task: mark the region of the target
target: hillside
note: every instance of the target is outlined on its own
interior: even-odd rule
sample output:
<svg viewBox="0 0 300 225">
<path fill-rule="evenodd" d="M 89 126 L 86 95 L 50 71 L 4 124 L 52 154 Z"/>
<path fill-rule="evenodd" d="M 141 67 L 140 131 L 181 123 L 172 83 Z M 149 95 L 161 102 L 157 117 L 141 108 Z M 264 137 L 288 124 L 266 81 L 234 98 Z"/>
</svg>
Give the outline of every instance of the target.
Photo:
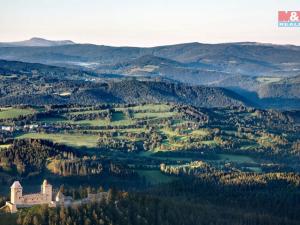
<svg viewBox="0 0 300 225">
<path fill-rule="evenodd" d="M 291 99 L 300 99 L 300 75 L 297 76 L 283 79 L 277 82 L 272 82 L 264 85 L 259 89 L 258 93 L 261 98 L 271 98 L 273 97 Z"/>
<path fill-rule="evenodd" d="M 61 78 L 74 79 L 83 79 L 87 77 L 91 77 L 95 76 L 95 73 L 75 69 L 71 69 L 63 67 L 44 65 L 46 64 L 32 63 L 27 63 L 15 61 L 0 60 L 0 77 L 3 76 L 10 76 L 15 75 L 17 76 L 24 75 L 29 77 L 38 76 L 46 77 L 51 78 L 56 78 L 63 79 Z"/>
<path fill-rule="evenodd" d="M 300 46 L 266 44 L 246 42 L 240 43 L 212 44 L 191 43 L 148 48 L 128 47 L 116 47 L 87 44 L 79 44 L 59 45 L 44 47 L 24 47 L 20 46 L 8 47 L 0 47 L 0 59 L 37 63 L 68 68 L 78 71 L 91 71 L 93 77 L 85 76 L 80 76 L 75 79 L 84 78 L 90 80 L 109 79 L 118 80 L 124 77 L 131 77 L 157 79 L 186 83 L 190 85 L 203 85 L 228 88 L 263 107 L 272 108 L 299 108 L 300 104 L 298 98 L 297 85 L 287 85 L 288 81 L 277 86 L 276 82 L 298 75 L 300 68 Z M 62 77 L 69 79 L 74 79 L 72 73 L 62 72 Z M 2 69 L 1 73 L 6 74 Z M 9 70 L 8 73 L 15 72 Z M 272 102 L 276 102 L 276 107 Z"/>
<path fill-rule="evenodd" d="M 37 46 L 33 47 L 16 46 L 10 47 L 0 47 L 0 59 L 11 60 L 52 65 L 71 68 L 78 70 L 89 70 L 98 74 L 105 75 L 100 77 L 112 78 L 117 79 L 125 76 L 146 77 L 158 78 L 191 84 L 192 85 L 204 85 L 224 87 L 239 91 L 238 93 L 265 107 L 273 107 L 271 103 L 268 99 L 274 99 L 278 103 L 276 107 L 283 108 L 288 107 L 299 108 L 299 102 L 286 102 L 286 99 L 291 99 L 298 96 L 290 93 L 284 85 L 275 86 L 278 92 L 285 93 L 284 95 L 271 91 L 267 91 L 273 89 L 269 84 L 269 80 L 275 79 L 276 81 L 295 76 L 299 74 L 300 66 L 300 47 L 289 45 L 277 45 L 246 42 L 238 43 L 212 44 L 190 43 L 147 48 L 129 47 L 115 47 L 99 45 L 85 44 L 75 44 L 61 45 L 57 44 L 45 47 L 41 47 Z"/>
<path fill-rule="evenodd" d="M 127 80 L 118 75 L 110 74 L 100 74 L 93 72 L 89 72 L 80 70 L 34 63 L 28 63 L 12 61 L 0 60 L 0 105 L 21 104 L 34 104 L 38 105 L 49 104 L 65 104 L 69 103 L 84 104 L 92 104 L 104 102 L 120 103 L 163 102 L 171 102 L 187 104 L 191 104 L 203 107 L 225 107 L 235 105 L 251 104 L 250 102 L 231 91 L 221 88 L 213 87 L 195 86 L 158 79 L 141 79 L 140 81 L 132 79 Z M 139 61 L 139 63 L 148 62 L 149 58 L 145 57 L 143 61 Z M 170 64 L 175 63 L 170 60 L 165 60 Z M 159 57 L 156 61 L 161 62 Z M 151 56 L 149 60 L 153 60 Z"/>
<path fill-rule="evenodd" d="M 221 88 L 215 88 L 199 86 L 192 86 L 181 84 L 177 84 L 164 82 L 138 81 L 134 80 L 126 81 L 116 82 L 109 84 L 108 89 L 109 93 L 114 96 L 123 100 L 128 103 L 149 102 L 173 102 L 185 104 L 189 104 L 194 105 L 200 107 L 225 107 L 233 105 L 242 105 L 246 104 L 250 105 L 252 104 L 245 99 L 231 91 Z"/>
<path fill-rule="evenodd" d="M 128 80 L 110 81 L 101 80 L 101 83 L 94 81 L 82 80 L 90 74 L 85 75 L 84 72 L 78 70 L 77 79 L 67 79 L 75 77 L 67 72 L 65 77 L 59 72 L 56 77 L 51 76 L 60 68 L 54 67 L 48 67 L 45 74 L 37 72 L 35 76 L 1 76 L 0 93 L 0 105 L 28 104 L 33 105 L 56 104 L 66 104 L 71 103 L 80 104 L 111 103 L 130 103 L 153 102 L 167 102 L 186 103 L 206 107 L 225 107 L 235 105 L 252 104 L 230 90 L 220 88 L 196 86 L 190 86 L 185 84 L 165 82 Z"/>
<path fill-rule="evenodd" d="M 188 64 L 183 63 L 165 58 L 160 57 L 151 55 L 146 55 L 130 61 L 129 61 L 112 65 L 104 66 L 100 66 L 95 70 L 102 73 L 109 73 L 113 72 L 118 74 L 122 74 L 128 76 L 149 76 L 162 77 L 164 78 L 191 84 L 208 84 L 213 81 L 222 79 L 231 75 L 229 74 L 217 71 L 213 71 L 206 68 L 197 68 Z"/>
</svg>

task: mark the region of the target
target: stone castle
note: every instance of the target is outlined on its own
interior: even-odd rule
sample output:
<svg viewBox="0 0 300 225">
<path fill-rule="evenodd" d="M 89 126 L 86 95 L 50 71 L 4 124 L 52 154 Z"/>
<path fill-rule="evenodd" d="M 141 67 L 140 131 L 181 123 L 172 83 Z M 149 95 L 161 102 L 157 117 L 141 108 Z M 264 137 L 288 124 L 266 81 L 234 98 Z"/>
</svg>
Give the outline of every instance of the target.
<svg viewBox="0 0 300 225">
<path fill-rule="evenodd" d="M 44 180 L 41 186 L 41 191 L 38 193 L 23 195 L 23 188 L 18 180 L 14 182 L 11 187 L 11 194 L 10 201 L 6 202 L 6 205 L 1 208 L 0 209 L 7 208 L 11 213 L 15 213 L 18 209 L 23 208 L 31 207 L 35 205 L 39 205 L 46 204 L 50 207 L 54 207 L 62 205 L 67 206 L 74 204 L 75 205 L 85 204 L 91 202 L 106 200 L 108 199 L 108 192 L 102 192 L 95 194 L 88 194 L 88 198 L 73 201 L 72 197 L 68 196 L 64 196 L 60 191 L 58 191 L 54 200 L 53 200 L 53 194 L 52 185 L 47 182 L 47 180 Z"/>
<path fill-rule="evenodd" d="M 25 195 L 23 195 L 23 189 L 19 181 L 16 181 L 12 184 L 11 189 L 11 195 L 10 202 L 6 202 L 6 206 L 8 206 L 11 212 L 16 212 L 18 208 L 22 208 L 29 207 L 36 205 L 45 204 L 49 204 L 49 205 L 53 204 L 52 197 L 52 185 L 51 185 L 46 181 L 48 180 L 44 180 L 43 184 L 41 186 L 41 191 L 40 193 L 36 193 Z"/>
</svg>

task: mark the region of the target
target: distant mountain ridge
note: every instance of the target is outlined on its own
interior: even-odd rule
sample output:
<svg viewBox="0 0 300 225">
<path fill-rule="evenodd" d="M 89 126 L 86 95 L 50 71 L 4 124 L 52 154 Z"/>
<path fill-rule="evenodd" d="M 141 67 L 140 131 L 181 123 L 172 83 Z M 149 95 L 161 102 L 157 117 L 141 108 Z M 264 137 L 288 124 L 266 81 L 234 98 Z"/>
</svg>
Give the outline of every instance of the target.
<svg viewBox="0 0 300 225">
<path fill-rule="evenodd" d="M 83 44 L 76 44 L 72 42 L 72 44 L 64 45 L 58 45 L 46 47 L 26 47 L 22 46 L 4 47 L 0 47 L 0 59 L 44 64 L 70 68 L 80 70 L 88 70 L 100 75 L 105 74 L 111 74 L 113 78 L 132 77 L 145 77 L 160 78 L 176 82 L 181 82 L 193 85 L 201 85 L 225 87 L 235 91 L 247 98 L 254 95 L 257 102 L 266 99 L 275 99 L 279 102 L 278 106 L 283 105 L 287 99 L 296 99 L 295 107 L 299 108 L 300 97 L 295 90 L 298 88 L 298 83 L 293 86 L 293 92 L 287 91 L 287 85 L 277 85 L 278 91 L 272 92 L 275 86 L 270 84 L 269 80 L 282 80 L 299 75 L 300 71 L 300 46 L 267 44 L 247 42 L 213 44 L 189 43 L 146 48 L 132 47 L 114 47 L 101 45 Z"/>
<path fill-rule="evenodd" d="M 255 43 L 238 43 L 210 44 L 192 43 L 145 48 L 131 47 L 115 47 L 99 45 L 85 44 L 76 44 L 72 42 L 72 44 L 64 45 L 56 45 L 46 49 L 38 47 L 28 49 L 21 46 L 12 48 L 0 48 L 0 58 L 10 60 L 29 62 L 36 62 L 48 64 L 55 64 L 59 63 L 69 67 L 75 65 L 84 67 L 101 69 L 102 66 L 113 65 L 138 60 L 146 56 L 158 57 L 155 64 L 159 64 L 158 58 L 163 61 L 168 60 L 193 68 L 209 70 L 217 72 L 255 76 L 262 75 L 267 72 L 269 74 L 277 75 L 281 73 L 297 75 L 297 70 L 300 70 L 300 46 L 278 45 L 270 45 Z M 90 64 L 95 64 L 95 67 L 89 67 Z"/>
<path fill-rule="evenodd" d="M 28 40 L 16 42 L 0 42 L 0 47 L 47 47 L 56 46 L 67 45 L 71 45 L 76 44 L 72 41 L 68 40 L 57 41 L 53 41 L 41 38 L 34 37 Z"/>
</svg>

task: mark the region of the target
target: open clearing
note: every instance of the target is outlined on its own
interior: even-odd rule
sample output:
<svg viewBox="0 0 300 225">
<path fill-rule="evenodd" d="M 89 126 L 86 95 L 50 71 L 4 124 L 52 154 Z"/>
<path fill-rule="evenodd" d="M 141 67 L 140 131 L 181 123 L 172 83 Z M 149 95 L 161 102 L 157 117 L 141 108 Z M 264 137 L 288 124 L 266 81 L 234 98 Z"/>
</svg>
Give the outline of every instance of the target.
<svg viewBox="0 0 300 225">
<path fill-rule="evenodd" d="M 229 162 L 244 163 L 255 163 L 255 162 L 251 157 L 247 156 L 240 155 L 228 154 L 218 154 L 218 155 L 220 158 L 220 160 L 231 161 Z"/>
<path fill-rule="evenodd" d="M 172 181 L 177 178 L 169 176 L 168 176 L 161 173 L 160 170 L 136 170 L 136 171 L 140 176 L 145 177 L 146 181 L 150 183 L 151 184 L 167 183 Z"/>
<path fill-rule="evenodd" d="M 283 78 L 277 77 L 259 77 L 255 79 L 261 83 L 269 83 L 278 82 Z"/>
<path fill-rule="evenodd" d="M 35 133 L 28 133 L 19 136 L 16 138 L 23 139 L 30 138 L 41 139 L 50 140 L 56 143 L 64 144 L 67 145 L 75 147 L 88 147 L 92 148 L 97 146 L 98 139 L 98 135 L 90 135 L 70 134 L 55 134 Z"/>
<path fill-rule="evenodd" d="M 0 108 L 0 119 L 7 119 L 18 118 L 20 116 L 24 116 L 29 115 L 35 113 L 35 110 L 30 108 L 26 109 L 14 108 L 10 108 L 11 107 L 7 108 Z"/>
</svg>

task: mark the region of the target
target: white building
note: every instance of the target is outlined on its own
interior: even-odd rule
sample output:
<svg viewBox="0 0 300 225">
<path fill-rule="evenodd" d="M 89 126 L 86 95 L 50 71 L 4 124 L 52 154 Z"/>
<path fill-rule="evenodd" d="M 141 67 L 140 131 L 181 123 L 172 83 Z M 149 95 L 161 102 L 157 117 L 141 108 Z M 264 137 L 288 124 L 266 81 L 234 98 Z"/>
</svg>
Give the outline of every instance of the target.
<svg viewBox="0 0 300 225">
<path fill-rule="evenodd" d="M 0 210 L 4 209 L 5 211 L 9 211 L 14 214 L 18 209 L 23 208 L 31 207 L 35 205 L 47 204 L 50 207 L 64 206 L 79 205 L 86 204 L 92 202 L 99 202 L 108 200 L 108 192 L 102 192 L 95 194 L 88 194 L 88 198 L 81 199 L 74 201 L 72 197 L 68 196 L 64 196 L 62 192 L 59 191 L 56 195 L 54 201 L 52 200 L 53 194 L 52 186 L 45 179 L 41 187 L 41 191 L 38 193 L 23 195 L 23 188 L 18 180 L 14 182 L 11 187 L 11 198 L 9 202 L 6 202 L 6 205 L 0 208 Z"/>
<path fill-rule="evenodd" d="M 16 212 L 18 208 L 22 208 L 29 207 L 36 205 L 45 204 L 52 204 L 52 185 L 51 185 L 46 181 L 48 180 L 44 180 L 43 184 L 41 186 L 41 192 L 39 193 L 27 194 L 29 195 L 23 195 L 23 188 L 20 183 L 19 181 L 15 181 L 11 187 L 11 200 L 10 202 L 6 202 L 6 206 L 8 206 L 11 212 Z"/>
<path fill-rule="evenodd" d="M 10 132 L 14 131 L 14 127 L 10 126 L 3 126 L 2 125 L 1 130 Z"/>
<path fill-rule="evenodd" d="M 29 125 L 24 125 L 24 129 L 28 129 L 33 130 L 31 129 L 36 129 L 40 126 L 39 125 L 33 124 Z"/>
</svg>

